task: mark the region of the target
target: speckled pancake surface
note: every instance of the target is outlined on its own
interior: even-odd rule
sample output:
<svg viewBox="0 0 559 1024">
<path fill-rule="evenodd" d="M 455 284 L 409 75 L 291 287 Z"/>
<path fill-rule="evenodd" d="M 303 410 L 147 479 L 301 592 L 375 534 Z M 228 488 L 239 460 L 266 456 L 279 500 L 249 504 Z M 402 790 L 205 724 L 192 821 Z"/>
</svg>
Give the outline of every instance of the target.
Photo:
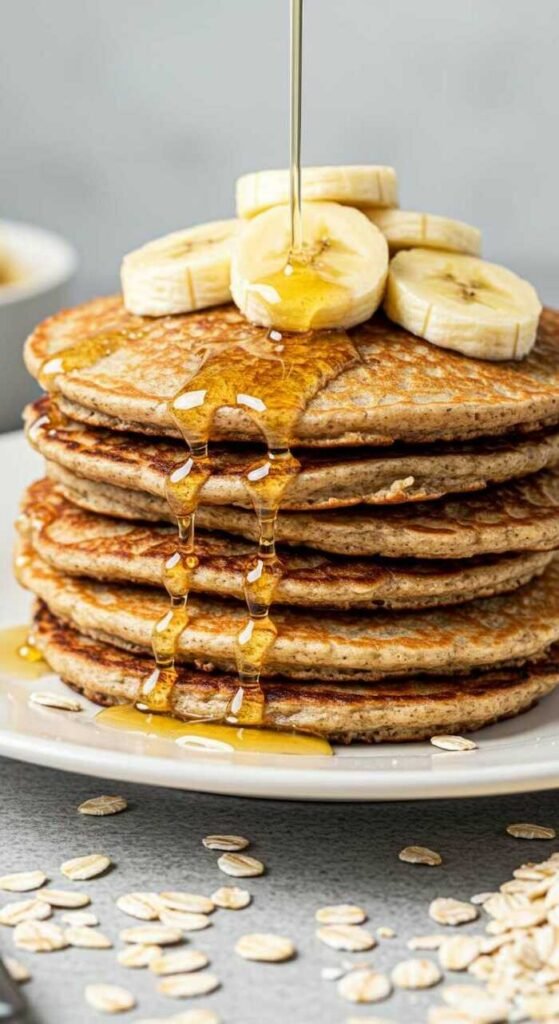
<svg viewBox="0 0 559 1024">
<path fill-rule="evenodd" d="M 374 680 L 393 674 L 454 671 L 459 672 L 542 656 L 550 645 L 559 641 L 559 564 L 553 562 L 543 575 L 510 594 L 473 601 L 465 605 L 414 612 L 366 611 L 327 612 L 280 607 L 273 610 L 278 636 L 263 667 L 264 676 L 283 675 L 295 678 L 318 678 L 336 680 Z M 18 580 L 46 604 L 52 613 L 87 634 L 103 639 L 111 636 L 115 641 L 139 650 L 150 651 L 153 626 L 169 609 L 166 593 L 153 589 L 95 582 L 61 573 L 40 558 L 27 542 L 20 540 L 15 563 Z M 189 601 L 191 617 L 177 644 L 177 660 L 208 664 L 230 672 L 235 663 L 235 640 L 247 617 L 243 604 L 195 595 Z"/>
<path fill-rule="evenodd" d="M 314 682 L 293 682 L 283 679 L 264 682 L 267 724 L 278 729 L 308 731 L 343 743 L 424 740 L 435 734 L 451 733 L 460 734 L 521 713 L 552 691 L 559 681 L 559 651 L 553 647 L 545 659 L 526 666 L 481 672 L 459 679 L 441 676 L 429 678 L 389 680 L 367 685 Z M 52 616 L 44 606 L 37 609 L 34 622 L 34 638 L 51 667 L 65 682 L 96 703 L 107 705 L 134 702 L 142 683 L 152 669 L 149 659 L 83 635 Z M 237 677 L 208 673 L 181 666 L 173 696 L 173 713 L 177 718 L 206 717 L 221 720 L 238 685 Z"/>
<path fill-rule="evenodd" d="M 493 486 L 479 493 L 453 496 L 435 502 L 415 503 L 385 507 L 358 506 L 354 508 L 315 512 L 283 512 L 278 516 L 277 539 L 282 545 L 301 546 L 348 556 L 381 556 L 393 558 L 406 558 L 420 555 L 422 559 L 468 558 L 491 553 L 549 550 L 559 547 L 559 471 L 545 471 L 508 483 Z M 90 481 L 54 464 L 48 464 L 48 474 L 65 497 L 84 509 L 115 517 L 160 522 L 173 521 L 166 500 L 141 492 Z M 254 514 L 238 507 L 201 505 L 197 511 L 197 524 L 205 530 L 219 531 L 256 541 L 258 530 Z"/>
<path fill-rule="evenodd" d="M 448 493 L 480 489 L 491 483 L 522 476 L 559 463 L 559 428 L 513 438 L 391 449 L 351 448 L 333 452 L 303 449 L 296 452 L 303 468 L 284 493 L 282 509 L 332 508 L 357 504 L 388 504 L 437 498 Z M 186 459 L 186 447 L 177 441 L 151 440 L 141 436 L 87 428 L 72 421 L 52 429 L 49 417 L 49 399 L 44 398 L 25 409 L 25 419 L 29 440 L 47 460 L 90 480 L 164 497 L 166 477 Z M 252 506 L 245 479 L 249 470 L 263 461 L 263 450 L 246 446 L 218 447 L 211 450 L 212 473 L 200 492 L 202 504 Z"/>
<path fill-rule="evenodd" d="M 514 429 L 533 429 L 559 420 L 559 312 L 546 309 L 542 315 L 536 345 L 524 361 L 497 363 L 471 359 L 422 341 L 380 316 L 350 332 L 359 362 L 332 379 L 310 402 L 298 421 L 294 442 L 303 445 L 389 444 L 396 440 L 419 442 L 495 435 Z M 74 370 L 58 377 L 57 384 L 65 400 L 75 404 L 74 415 L 78 419 L 80 406 L 90 421 L 112 426 L 175 433 L 166 405 L 200 365 L 199 346 L 246 345 L 256 352 L 266 330 L 248 324 L 234 307 L 226 306 L 191 314 L 152 319 L 133 316 L 125 311 L 120 297 L 99 298 L 52 317 L 37 328 L 26 343 L 25 360 L 31 373 L 38 376 L 42 362 L 68 348 L 105 334 L 122 337 L 120 347 L 88 369 Z M 244 410 L 237 407 L 218 410 L 214 424 L 214 440 L 242 440 L 258 438 L 258 431 Z"/>
<path fill-rule="evenodd" d="M 311 607 L 352 608 L 417 608 L 456 603 L 512 590 L 544 571 L 553 556 L 553 552 L 538 552 L 460 561 L 432 562 L 337 558 L 309 552 L 282 551 L 279 556 L 283 571 L 275 594 L 274 603 Z M 29 487 L 23 497 L 19 529 L 42 558 L 61 572 L 98 579 L 163 587 L 163 566 L 176 550 L 176 531 L 173 527 L 127 522 L 85 512 L 65 500 L 48 480 L 42 480 Z M 198 563 L 191 585 L 192 591 L 244 600 L 243 583 L 247 567 L 255 562 L 255 544 L 223 535 L 198 531 L 196 540 Z"/>
</svg>

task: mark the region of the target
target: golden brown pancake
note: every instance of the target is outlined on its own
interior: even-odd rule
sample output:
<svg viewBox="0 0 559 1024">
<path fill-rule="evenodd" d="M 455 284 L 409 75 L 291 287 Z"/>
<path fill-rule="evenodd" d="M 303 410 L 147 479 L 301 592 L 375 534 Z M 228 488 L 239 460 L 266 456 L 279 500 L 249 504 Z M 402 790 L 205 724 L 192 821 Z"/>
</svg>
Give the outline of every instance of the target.
<svg viewBox="0 0 559 1024">
<path fill-rule="evenodd" d="M 553 552 L 538 552 L 460 561 L 431 562 L 339 558 L 299 551 L 287 551 L 279 554 L 283 571 L 274 596 L 275 603 L 307 607 L 352 608 L 418 608 L 457 603 L 512 590 L 543 572 L 553 557 Z M 49 480 L 42 480 L 29 487 L 23 497 L 19 527 L 42 559 L 61 572 L 95 579 L 163 587 L 163 567 L 177 549 L 176 530 L 172 527 L 129 522 L 85 512 L 63 498 Z M 244 580 L 247 567 L 255 563 L 255 549 L 252 543 L 225 536 L 198 531 L 196 540 L 198 563 L 191 584 L 192 591 L 244 600 Z"/>
<path fill-rule="evenodd" d="M 265 676 L 283 675 L 295 678 L 372 681 L 386 676 L 432 672 L 466 673 L 479 668 L 541 657 L 554 642 L 559 642 L 559 564 L 554 561 L 541 577 L 510 594 L 472 601 L 464 605 L 413 612 L 319 612 L 283 607 L 274 608 L 274 620 L 279 633 L 262 669 Z M 153 626 L 168 610 L 168 597 L 159 590 L 95 582 L 58 572 L 38 556 L 28 544 L 20 540 L 15 564 L 18 580 L 44 602 L 52 613 L 82 632 L 145 652 L 150 651 Z M 242 604 L 196 596 L 189 598 L 190 620 L 177 642 L 177 660 L 211 665 L 228 672 L 234 667 L 236 638 L 246 622 L 246 610 Z"/>
<path fill-rule="evenodd" d="M 321 735 L 338 742 L 419 741 L 436 734 L 457 734 L 473 730 L 523 712 L 555 688 L 559 680 L 559 651 L 553 647 L 545 659 L 522 667 L 493 670 L 457 679 L 452 676 L 423 677 L 416 679 L 387 680 L 367 685 L 339 685 L 321 682 L 295 683 L 282 679 L 263 683 L 266 702 L 266 724 L 280 730 L 299 730 Z M 50 665 L 70 686 L 98 704 L 107 705 L 133 702 L 151 668 L 150 660 L 79 633 L 55 618 L 42 606 L 36 612 L 33 637 Z M 222 720 L 239 683 L 235 676 L 212 674 L 181 666 L 173 696 L 173 714 L 180 719 L 204 716 Z"/>
<path fill-rule="evenodd" d="M 278 516 L 277 539 L 282 545 L 301 546 L 347 556 L 382 556 L 392 558 L 406 558 L 420 555 L 422 559 L 468 558 L 491 553 L 549 550 L 559 547 L 559 471 L 545 471 L 508 483 L 493 486 L 477 494 L 456 495 L 434 502 L 375 507 L 365 506 L 317 512 L 283 512 Z M 136 519 L 153 522 L 174 521 L 167 502 L 150 494 L 88 480 L 52 463 L 48 465 L 48 474 L 62 494 L 75 504 L 87 510 L 127 520 Z M 201 505 L 197 511 L 197 524 L 205 530 L 219 531 L 257 541 L 258 529 L 254 514 L 238 507 Z"/>
<path fill-rule="evenodd" d="M 496 363 L 471 359 L 420 340 L 379 315 L 350 332 L 359 363 L 343 371 L 313 398 L 300 418 L 294 442 L 301 445 L 380 445 L 400 441 L 421 442 L 495 435 L 515 429 L 535 429 L 559 419 L 559 313 L 546 309 L 542 315 L 535 349 L 521 362 Z M 166 405 L 199 366 L 201 341 L 215 351 L 239 342 L 257 352 L 267 332 L 248 323 L 234 307 L 227 306 L 190 314 L 151 319 L 133 316 L 125 310 L 120 297 L 100 298 L 60 313 L 41 324 L 28 339 L 24 354 L 29 371 L 37 377 L 43 362 L 64 349 L 106 335 L 120 347 L 88 369 L 74 370 L 57 378 L 62 397 L 72 404 L 73 418 L 84 416 L 93 424 L 160 433 L 176 433 Z M 245 411 L 238 407 L 219 409 L 214 423 L 213 440 L 249 440 L 259 437 L 257 429 Z"/>
<path fill-rule="evenodd" d="M 382 449 L 347 449 L 336 453 L 306 450 L 297 452 L 302 469 L 286 490 L 282 503 L 284 509 L 334 508 L 356 504 L 392 504 L 437 498 L 447 493 L 481 489 L 489 484 L 522 476 L 559 463 L 559 428 L 546 431 L 520 437 L 443 446 L 403 447 L 386 452 Z M 178 442 L 148 439 L 140 436 L 86 428 L 72 421 L 53 428 L 49 399 L 42 399 L 25 409 L 25 419 L 28 436 L 33 445 L 47 460 L 89 480 L 164 497 L 167 476 L 186 460 L 186 447 Z M 262 450 L 244 447 L 233 448 L 215 447 L 211 453 L 213 472 L 200 491 L 202 504 L 252 506 L 246 480 L 249 469 L 263 462 Z"/>
</svg>

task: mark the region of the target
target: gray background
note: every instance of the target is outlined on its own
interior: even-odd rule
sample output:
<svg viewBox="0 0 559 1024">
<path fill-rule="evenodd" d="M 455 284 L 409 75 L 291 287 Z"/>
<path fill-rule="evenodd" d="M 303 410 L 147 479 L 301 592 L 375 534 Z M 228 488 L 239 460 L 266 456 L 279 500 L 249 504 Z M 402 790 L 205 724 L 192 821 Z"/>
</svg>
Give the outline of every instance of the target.
<svg viewBox="0 0 559 1024">
<path fill-rule="evenodd" d="M 243 171 L 287 163 L 287 0 L 21 0 L 0 4 L 0 214 L 57 229 L 76 243 L 82 257 L 79 297 L 115 289 L 121 253 L 150 237 L 187 224 L 233 213 L 233 178 Z M 320 966 L 343 959 L 313 940 L 313 911 L 324 902 L 353 899 L 368 908 L 372 925 L 394 924 L 399 937 L 374 954 L 374 962 L 386 968 L 405 955 L 405 938 L 432 929 L 425 910 L 433 895 L 463 895 L 498 885 L 523 858 L 547 855 L 557 844 L 521 844 L 503 835 L 507 821 L 532 820 L 558 825 L 556 794 L 419 804 L 335 806 L 270 804 L 108 784 L 1 760 L 1 873 L 44 866 L 53 873 L 64 858 L 98 849 L 113 855 L 117 870 L 89 885 L 105 931 L 115 940 L 123 921 L 112 902 L 120 892 L 173 886 L 206 893 L 225 880 L 199 843 L 207 831 L 245 831 L 269 867 L 269 874 L 248 884 L 256 898 L 252 909 L 221 918 L 192 944 L 209 951 L 224 988 L 203 1002 L 220 1009 L 227 1024 L 341 1024 L 352 1012 L 319 977 Z M 531 277 L 547 301 L 557 300 L 557 120 L 559 15 L 554 0 L 306 0 L 304 162 L 392 162 L 400 173 L 402 205 L 463 217 L 484 228 L 486 254 Z M 114 967 L 113 953 L 73 950 L 46 957 L 24 956 L 35 976 L 26 994 L 42 1024 L 95 1023 L 101 1016 L 83 1006 L 83 985 L 90 980 L 113 980 L 127 985 L 139 996 L 139 1010 L 125 1019 L 175 1013 L 184 1007 L 156 996 L 148 974 Z M 291 964 L 278 967 L 238 962 L 230 950 L 240 932 L 259 929 L 293 935 L 301 955 Z M 131 798 L 132 810 L 114 819 L 83 819 L 74 810 L 82 799 L 115 788 Z M 406 1024 L 425 1021 L 425 1008 L 438 994 L 403 995 L 369 1012 Z M 427 843 L 444 853 L 445 867 L 432 871 L 398 863 L 396 852 L 408 843 Z M 2 928 L 0 947 L 10 951 L 10 932 Z"/>
<path fill-rule="evenodd" d="M 245 171 L 287 164 L 288 49 L 288 0 L 21 0 L 11 4 L 4 0 L 0 41 L 0 215 L 30 220 L 59 230 L 77 244 L 82 260 L 79 296 L 115 290 L 121 254 L 146 239 L 190 223 L 232 214 L 234 177 Z M 557 294 L 557 188 L 559 63 L 557 49 L 558 9 L 552 0 L 305 0 L 306 14 L 303 160 L 308 163 L 392 162 L 400 174 L 402 206 L 463 217 L 484 229 L 486 254 L 532 278 L 549 301 Z"/>
</svg>

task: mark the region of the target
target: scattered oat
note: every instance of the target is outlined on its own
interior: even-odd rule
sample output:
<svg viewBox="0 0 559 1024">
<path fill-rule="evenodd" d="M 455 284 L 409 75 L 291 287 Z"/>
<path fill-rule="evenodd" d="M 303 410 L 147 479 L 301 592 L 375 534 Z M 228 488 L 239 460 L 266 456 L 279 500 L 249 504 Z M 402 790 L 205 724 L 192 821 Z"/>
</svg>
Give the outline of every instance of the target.
<svg viewBox="0 0 559 1024">
<path fill-rule="evenodd" d="M 394 1024 L 394 1020 L 390 1020 L 386 1018 L 372 1017 L 368 1016 L 366 1017 L 353 1017 L 347 1018 L 345 1024 Z"/>
<path fill-rule="evenodd" d="M 262 875 L 265 870 L 264 865 L 257 859 L 245 854 L 239 853 L 224 853 L 218 859 L 217 863 L 221 871 L 228 875 L 235 877 L 253 877 Z"/>
<path fill-rule="evenodd" d="M 147 924 L 140 926 L 136 926 L 124 929 L 118 934 L 121 940 L 128 943 L 138 943 L 148 945 L 168 945 L 180 942 L 183 936 L 181 929 L 161 924 Z"/>
<path fill-rule="evenodd" d="M 103 795 L 98 797 L 92 798 L 87 800 L 78 806 L 78 812 L 81 814 L 95 816 L 105 816 L 117 814 L 127 809 L 128 805 L 126 800 L 120 796 L 107 796 Z"/>
<path fill-rule="evenodd" d="M 399 856 L 400 860 L 407 863 L 428 865 L 429 866 L 439 866 L 442 862 L 442 858 L 439 853 L 428 848 L 420 846 L 408 846 L 400 851 Z"/>
<path fill-rule="evenodd" d="M 220 985 L 219 979 L 211 972 L 203 971 L 198 973 L 178 974 L 163 978 L 157 985 L 157 990 L 162 994 L 174 998 L 187 998 L 202 995 L 206 995 L 216 990 Z"/>
<path fill-rule="evenodd" d="M 439 948 L 446 937 L 442 934 L 432 934 L 428 935 L 418 936 L 412 938 L 406 943 L 407 947 L 411 950 L 433 951 Z"/>
<path fill-rule="evenodd" d="M 559 1012 L 559 992 L 547 994 L 542 993 L 526 996 L 522 1002 L 522 1008 L 532 1021 L 546 1021 L 550 1024 L 557 1019 Z"/>
<path fill-rule="evenodd" d="M 366 968 L 350 971 L 338 982 L 337 991 L 342 998 L 355 1003 L 372 1003 L 384 1000 L 391 994 L 391 984 L 389 979 L 385 974 Z"/>
<path fill-rule="evenodd" d="M 511 824 L 506 827 L 506 832 L 514 838 L 541 840 L 551 840 L 556 838 L 556 831 L 554 828 L 528 823 L 518 823 L 516 824 Z"/>
<path fill-rule="evenodd" d="M 149 921 L 157 920 L 159 918 L 160 904 L 159 899 L 157 894 L 153 892 L 133 892 L 120 896 L 116 901 L 116 905 L 120 910 L 128 915 L 138 919 Z"/>
<path fill-rule="evenodd" d="M 396 987 L 407 989 L 420 989 L 432 987 L 440 981 L 442 976 L 438 966 L 434 962 L 427 959 L 411 959 L 399 962 L 391 971 L 391 980 Z"/>
<path fill-rule="evenodd" d="M 329 966 L 321 967 L 321 979 L 329 981 L 337 981 L 347 973 L 343 967 Z"/>
<path fill-rule="evenodd" d="M 96 915 L 90 911 L 81 911 L 70 911 L 61 915 L 60 920 L 67 925 L 81 927 L 90 927 L 97 926 L 99 921 Z"/>
<path fill-rule="evenodd" d="M 4 956 L 2 959 L 3 964 L 12 980 L 18 983 L 23 983 L 31 979 L 31 975 L 27 967 L 15 958 L 10 956 Z"/>
<path fill-rule="evenodd" d="M 390 927 L 384 926 L 379 926 L 376 930 L 377 937 L 384 939 L 391 939 L 396 937 L 396 931 Z"/>
<path fill-rule="evenodd" d="M 0 877 L 0 890 L 15 892 L 25 892 L 37 889 L 44 885 L 47 880 L 46 875 L 41 871 L 32 871 L 28 872 L 23 872 L 7 875 Z"/>
<path fill-rule="evenodd" d="M 429 916 L 437 923 L 443 925 L 454 926 L 475 920 L 479 914 L 477 907 L 471 904 L 452 898 L 437 898 L 430 903 L 429 910 Z"/>
<path fill-rule="evenodd" d="M 493 891 L 489 891 L 476 894 L 470 898 L 470 902 L 476 905 L 482 905 L 491 897 L 497 894 Z"/>
<path fill-rule="evenodd" d="M 168 910 L 162 909 L 160 912 L 160 919 L 162 923 L 171 927 L 175 926 L 183 931 L 189 932 L 203 930 L 210 926 L 212 922 L 206 914 L 193 913 L 183 912 L 175 910 Z"/>
<path fill-rule="evenodd" d="M 75 909 L 84 907 L 90 904 L 91 901 L 89 895 L 73 891 L 57 890 L 56 889 L 42 889 L 37 892 L 37 899 L 50 905 L 51 907 L 69 909 Z"/>
<path fill-rule="evenodd" d="M 32 705 L 37 705 L 59 710 L 71 712 L 79 712 L 83 709 L 83 705 L 77 700 L 53 692 L 45 691 L 43 692 L 34 692 L 29 696 L 28 703 Z"/>
<path fill-rule="evenodd" d="M 136 944 L 132 944 L 119 951 L 117 955 L 117 959 L 120 965 L 129 968 L 142 968 L 150 966 L 155 959 L 160 956 L 161 950 L 158 945 Z"/>
<path fill-rule="evenodd" d="M 329 925 L 339 924 L 346 925 L 357 925 L 362 923 L 366 920 L 367 916 L 366 912 L 360 907 L 349 904 L 340 904 L 323 907 L 317 910 L 315 914 L 316 921 L 322 924 Z"/>
<path fill-rule="evenodd" d="M 373 948 L 376 944 L 375 938 L 363 927 L 355 925 L 327 925 L 317 930 L 316 935 L 323 943 L 334 949 L 350 952 L 362 952 Z"/>
<path fill-rule="evenodd" d="M 457 935 L 444 938 L 438 950 L 439 962 L 444 969 L 455 971 L 463 971 L 477 958 L 480 952 L 480 942 L 478 937 L 467 935 Z"/>
<path fill-rule="evenodd" d="M 108 869 L 111 864 L 110 858 L 102 854 L 96 853 L 75 858 L 66 861 L 62 864 L 60 869 L 63 874 L 72 881 L 77 880 L 88 880 L 101 874 Z"/>
<path fill-rule="evenodd" d="M 93 1008 L 101 1012 L 110 1013 L 118 1013 L 131 1009 L 137 1004 L 133 994 L 120 986 L 98 983 L 96 984 L 90 984 L 85 987 L 85 999 Z"/>
<path fill-rule="evenodd" d="M 75 947 L 98 949 L 104 949 L 111 948 L 113 944 L 110 939 L 97 929 L 87 927 L 71 926 L 65 929 L 65 936 L 68 944 Z"/>
<path fill-rule="evenodd" d="M 251 933 L 240 937 L 235 946 L 235 952 L 245 959 L 254 961 L 281 962 L 291 959 L 295 954 L 295 947 L 289 938 L 267 933 Z"/>
<path fill-rule="evenodd" d="M 32 952 L 50 952 L 65 948 L 69 945 L 62 929 L 55 924 L 45 921 L 27 921 L 22 922 L 15 927 L 14 934 L 14 942 L 17 948 L 23 949 Z"/>
<path fill-rule="evenodd" d="M 503 1000 L 489 994 L 482 987 L 465 985 L 455 985 L 443 988 L 442 997 L 445 1003 L 452 1008 L 461 1012 L 466 1016 L 481 1024 L 496 1024 L 507 1019 L 511 1006 Z"/>
<path fill-rule="evenodd" d="M 221 887 L 212 894 L 211 898 L 215 906 L 225 909 L 238 910 L 243 909 L 250 904 L 252 898 L 249 892 L 241 888 L 232 886 L 234 887 Z"/>
<path fill-rule="evenodd" d="M 182 948 L 170 953 L 165 954 L 160 951 L 157 956 L 152 959 L 149 965 L 151 970 L 158 975 L 169 975 L 197 971 L 208 966 L 209 960 L 205 953 L 194 949 Z"/>
<path fill-rule="evenodd" d="M 52 915 L 52 911 L 50 907 L 35 898 L 24 900 L 6 904 L 0 911 L 0 924 L 5 926 L 14 927 L 23 921 L 36 920 L 44 920 L 48 918 Z"/>
<path fill-rule="evenodd" d="M 199 914 L 209 914 L 213 912 L 215 908 L 214 900 L 201 895 L 178 891 L 167 891 L 159 894 L 158 899 L 159 903 L 166 909 L 178 911 L 184 911 Z"/>
<path fill-rule="evenodd" d="M 439 735 L 430 738 L 431 745 L 449 751 L 465 751 L 477 749 L 477 745 L 473 740 L 457 735 Z"/>
<path fill-rule="evenodd" d="M 232 852 L 236 852 L 244 850 L 250 845 L 250 841 L 244 837 L 232 835 L 211 835 L 205 837 L 202 841 L 205 848 L 210 850 L 214 850 Z"/>
<path fill-rule="evenodd" d="M 428 1009 L 428 1024 L 479 1024 L 479 1022 L 473 1022 L 472 1018 L 462 1013 L 458 1010 L 445 1006 L 433 1006 Z"/>
</svg>

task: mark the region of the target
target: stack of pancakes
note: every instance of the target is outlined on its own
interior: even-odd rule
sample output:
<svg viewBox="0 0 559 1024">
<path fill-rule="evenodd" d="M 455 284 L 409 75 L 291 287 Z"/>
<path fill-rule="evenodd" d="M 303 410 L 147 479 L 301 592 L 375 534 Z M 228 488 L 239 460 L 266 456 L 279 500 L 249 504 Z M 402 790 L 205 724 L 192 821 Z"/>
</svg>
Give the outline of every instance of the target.
<svg viewBox="0 0 559 1024">
<path fill-rule="evenodd" d="M 285 495 L 276 530 L 283 570 L 272 613 L 279 633 L 263 667 L 267 726 L 313 732 L 341 742 L 423 739 L 435 734 L 471 730 L 527 709 L 559 682 L 559 564 L 559 419 L 559 312 L 543 313 L 535 350 L 521 363 L 491 363 L 470 359 L 423 342 L 379 316 L 349 332 L 361 361 L 329 382 L 301 413 L 293 444 L 303 469 Z M 215 348 L 235 340 L 255 347 L 263 334 L 232 307 L 151 320 L 127 314 L 119 298 L 99 299 L 45 321 L 26 342 L 26 365 L 38 379 L 47 360 L 104 335 L 119 339 L 93 363 L 58 374 L 55 391 L 25 410 L 28 439 L 46 460 L 46 477 L 31 486 L 23 498 L 16 569 L 20 582 L 37 596 L 34 639 L 55 671 L 71 686 L 101 704 L 132 702 L 152 669 L 150 633 L 169 603 L 162 585 L 162 565 L 176 548 L 173 520 L 164 495 L 168 474 L 186 459 L 167 405 L 193 371 L 201 340 Z M 178 643 L 179 670 L 172 698 L 174 715 L 221 718 L 236 690 L 235 639 L 246 618 L 242 580 L 259 532 L 244 479 L 263 448 L 253 423 L 241 407 L 219 409 L 210 445 L 213 474 L 204 486 L 196 519 L 198 564 L 189 601 L 192 616 Z"/>
</svg>

